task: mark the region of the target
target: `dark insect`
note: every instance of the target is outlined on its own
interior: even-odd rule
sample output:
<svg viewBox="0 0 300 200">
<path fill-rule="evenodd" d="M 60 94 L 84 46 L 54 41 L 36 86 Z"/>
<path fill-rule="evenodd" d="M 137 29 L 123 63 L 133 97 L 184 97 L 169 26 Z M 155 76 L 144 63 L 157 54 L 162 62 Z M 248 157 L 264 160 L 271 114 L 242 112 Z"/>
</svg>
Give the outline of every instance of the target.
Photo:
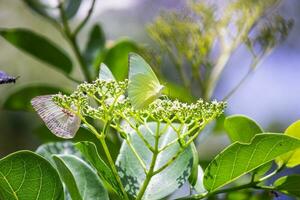
<svg viewBox="0 0 300 200">
<path fill-rule="evenodd" d="M 0 84 L 4 84 L 15 83 L 16 81 L 19 77 L 20 76 L 16 77 L 13 77 L 9 75 L 5 72 L 0 70 Z"/>
<path fill-rule="evenodd" d="M 273 190 L 269 192 L 276 198 L 280 197 L 279 196 L 279 195 L 275 190 L 274 192 Z"/>
</svg>

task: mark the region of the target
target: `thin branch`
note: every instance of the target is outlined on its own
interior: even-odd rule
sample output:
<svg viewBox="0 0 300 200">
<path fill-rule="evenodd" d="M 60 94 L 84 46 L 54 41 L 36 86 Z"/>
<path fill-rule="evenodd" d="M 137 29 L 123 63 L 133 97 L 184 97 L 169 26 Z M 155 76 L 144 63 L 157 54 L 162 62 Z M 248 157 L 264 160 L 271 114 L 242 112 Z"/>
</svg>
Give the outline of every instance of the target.
<svg viewBox="0 0 300 200">
<path fill-rule="evenodd" d="M 85 25 L 87 23 L 91 16 L 93 12 L 95 6 L 96 0 L 93 0 L 90 8 L 87 15 L 86 16 L 83 20 L 78 26 L 75 30 L 73 34 L 73 35 L 75 38 L 80 31 Z"/>
</svg>

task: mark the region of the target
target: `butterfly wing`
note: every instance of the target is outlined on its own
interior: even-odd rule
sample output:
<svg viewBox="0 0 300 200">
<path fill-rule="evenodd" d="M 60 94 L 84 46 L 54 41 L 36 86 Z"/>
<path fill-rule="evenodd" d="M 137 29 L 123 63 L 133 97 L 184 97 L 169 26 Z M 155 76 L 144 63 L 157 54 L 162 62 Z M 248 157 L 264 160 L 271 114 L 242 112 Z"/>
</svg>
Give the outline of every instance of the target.
<svg viewBox="0 0 300 200">
<path fill-rule="evenodd" d="M 81 122 L 80 118 L 74 114 L 67 111 L 55 104 L 52 100 L 53 95 L 45 95 L 43 96 L 39 96 L 32 99 L 31 103 L 32 105 L 51 132 L 55 134 L 55 135 L 59 137 L 68 139 L 69 138 L 73 138 L 78 130 L 80 126 Z"/>
<path fill-rule="evenodd" d="M 133 76 L 137 75 L 138 74 L 146 74 L 149 76 L 151 76 L 151 80 L 152 79 L 159 83 L 159 81 L 152 69 L 151 67 L 142 57 L 135 53 L 130 53 L 129 58 L 129 80 L 131 80 Z"/>
<path fill-rule="evenodd" d="M 107 81 L 111 80 L 115 80 L 115 77 L 114 76 L 108 67 L 103 63 L 101 63 L 100 68 L 99 75 L 99 79 L 103 80 L 107 80 Z"/>
<path fill-rule="evenodd" d="M 132 104 L 134 108 L 139 109 L 141 109 L 148 105 L 160 96 L 163 88 L 158 82 L 152 79 L 152 77 L 146 74 L 138 74 L 134 76 L 133 76 L 130 82 L 131 84 L 128 85 L 128 97 Z"/>
<path fill-rule="evenodd" d="M 140 56 L 132 52 L 129 57 L 129 78 L 128 93 L 128 97 L 132 104 L 136 109 L 141 109 L 148 105 L 160 96 L 163 88 L 160 84 L 158 79 L 148 63 Z"/>
<path fill-rule="evenodd" d="M 3 71 L 0 71 L 0 84 L 8 83 L 9 81 L 10 80 L 14 78 L 10 76 L 5 72 Z"/>
</svg>

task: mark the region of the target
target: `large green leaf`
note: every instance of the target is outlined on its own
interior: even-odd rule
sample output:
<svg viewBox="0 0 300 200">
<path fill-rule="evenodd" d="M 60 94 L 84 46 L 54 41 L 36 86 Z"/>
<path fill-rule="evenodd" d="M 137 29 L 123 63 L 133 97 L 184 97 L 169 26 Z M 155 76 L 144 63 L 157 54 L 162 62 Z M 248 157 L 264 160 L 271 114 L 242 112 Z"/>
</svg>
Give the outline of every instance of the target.
<svg viewBox="0 0 300 200">
<path fill-rule="evenodd" d="M 114 75 L 117 80 L 123 80 L 127 78 L 128 72 L 128 55 L 130 52 L 134 52 L 138 53 L 139 49 L 138 45 L 132 41 L 128 40 L 121 40 L 117 42 L 107 51 L 104 61 L 104 62 L 110 69 Z"/>
<path fill-rule="evenodd" d="M 55 162 L 61 177 L 69 191 L 71 198 L 75 200 L 108 200 L 108 194 L 101 181 L 97 175 L 90 166 L 76 156 L 68 155 L 54 155 L 53 158 Z"/>
<path fill-rule="evenodd" d="M 0 160 L 0 199 L 5 200 L 64 200 L 64 195 L 63 188 L 58 174 L 49 162 L 40 156 L 33 153 L 29 151 L 21 151 L 11 154 L 4 158 Z"/>
<path fill-rule="evenodd" d="M 27 86 L 19 89 L 15 91 L 5 100 L 3 104 L 3 108 L 11 110 L 23 110 L 28 111 L 32 110 L 32 107 L 30 103 L 31 99 L 37 96 L 41 95 L 52 94 L 57 94 L 58 92 L 62 92 L 65 90 L 45 85 L 30 85 L 32 86 Z"/>
<path fill-rule="evenodd" d="M 84 55 L 85 61 L 88 66 L 90 71 L 95 73 L 93 74 L 96 75 L 95 70 L 94 64 L 98 65 L 96 66 L 98 69 L 99 65 L 98 62 L 97 62 L 99 58 L 97 57 L 101 56 L 105 47 L 105 36 L 103 31 L 100 25 L 96 24 L 97 25 L 94 25 L 90 32 L 89 39 L 86 46 L 84 53 Z"/>
<path fill-rule="evenodd" d="M 52 165 L 56 167 L 55 160 L 54 162 L 53 155 L 73 155 L 77 157 L 82 159 L 82 155 L 80 153 L 75 147 L 73 143 L 68 141 L 64 141 L 60 142 L 53 142 L 44 144 L 38 147 L 37 151 L 35 152 L 42 156 L 49 161 Z M 71 199 L 70 194 L 66 188 L 64 185 L 64 187 L 66 200 Z"/>
<path fill-rule="evenodd" d="M 70 73 L 72 70 L 72 63 L 70 59 L 66 53 L 62 49 L 58 48 L 55 44 L 44 37 L 26 29 L 17 28 L 15 29 L 0 29 L 0 35 L 9 42 L 16 47 L 37 58 L 41 60 L 66 73 Z"/>
<path fill-rule="evenodd" d="M 81 153 L 77 150 L 72 142 L 66 141 L 62 141 L 64 142 L 53 142 L 44 144 L 38 147 L 37 151 L 35 152 L 42 156 L 55 166 L 55 163 L 52 156 L 55 155 L 72 155 L 82 159 L 82 157 Z"/>
<path fill-rule="evenodd" d="M 240 142 L 244 142 L 246 143 L 251 141 L 251 140 L 256 134 L 264 132 L 260 126 L 253 120 L 243 115 L 234 115 L 227 117 L 224 122 L 224 127 L 230 138 L 232 142 L 236 142 L 236 141 Z"/>
<path fill-rule="evenodd" d="M 266 133 L 264 134 L 257 134 L 250 143 L 245 144 L 237 142 L 232 144 L 215 157 L 208 166 L 205 171 L 204 182 L 205 188 L 209 191 L 213 191 L 235 180 L 245 174 L 257 168 L 281 155 L 285 153 L 296 149 L 300 147 L 300 140 L 282 134 L 270 133 Z"/>
<path fill-rule="evenodd" d="M 160 199 L 170 194 L 183 185 L 187 180 L 190 174 L 193 163 L 193 157 L 191 148 L 189 147 L 184 150 L 177 159 L 173 161 L 173 163 L 164 170 L 152 177 L 144 194 L 143 199 Z M 126 191 L 132 196 L 136 196 L 145 180 L 145 174 L 143 168 L 131 149 L 125 141 L 124 141 L 121 148 L 120 153 L 117 159 L 116 164 L 121 179 Z M 144 162 L 147 168 L 149 169 L 153 154 L 134 130 L 128 136 L 133 146 L 136 150 L 140 157 Z M 160 153 L 157 158 L 154 170 L 156 170 L 163 166 L 168 160 L 172 159 L 181 146 L 177 143 L 175 143 Z M 166 124 L 162 123 L 159 128 L 159 132 L 166 131 L 160 136 L 158 146 L 161 148 L 178 137 L 177 135 L 170 126 L 165 128 Z M 141 133 L 150 145 L 154 146 L 155 140 L 155 135 L 157 127 L 157 123 L 152 122 L 147 124 L 151 132 L 144 126 L 140 126 L 139 129 Z M 178 123 L 173 125 L 178 128 Z"/>
<path fill-rule="evenodd" d="M 76 143 L 76 146 L 88 161 L 97 171 L 100 176 L 101 176 L 102 180 L 105 180 L 108 184 L 112 186 L 112 187 L 118 194 L 122 196 L 122 191 L 119 189 L 117 181 L 113 174 L 111 170 L 101 158 L 98 153 L 97 149 L 94 143 L 90 142 L 78 142 L 80 143 Z"/>
<path fill-rule="evenodd" d="M 275 189 L 283 193 L 295 196 L 300 197 L 300 175 L 289 175 L 291 176 L 286 176 L 282 177 L 275 181 L 273 185 L 274 185 Z"/>
<path fill-rule="evenodd" d="M 294 167 L 298 165 L 300 165 L 300 149 L 297 149 L 297 150 L 290 152 L 279 157 L 276 160 L 279 165 L 285 164 L 288 167 Z M 300 120 L 298 121 L 297 121 L 288 127 L 285 132 L 285 135 L 287 135 L 298 138 L 300 139 Z"/>
</svg>

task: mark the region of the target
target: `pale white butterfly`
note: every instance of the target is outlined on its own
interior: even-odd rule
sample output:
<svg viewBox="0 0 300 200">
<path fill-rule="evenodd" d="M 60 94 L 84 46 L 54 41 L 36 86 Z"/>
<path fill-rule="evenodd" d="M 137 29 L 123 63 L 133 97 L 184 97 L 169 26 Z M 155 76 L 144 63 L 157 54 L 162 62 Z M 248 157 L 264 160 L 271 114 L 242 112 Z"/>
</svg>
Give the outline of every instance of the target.
<svg viewBox="0 0 300 200">
<path fill-rule="evenodd" d="M 134 53 L 130 53 L 129 58 L 129 78 L 128 93 L 128 97 L 132 104 L 135 109 L 141 109 L 147 106 L 155 100 L 161 95 L 164 88 L 160 83 L 158 79 L 148 63 L 140 56 Z"/>
<path fill-rule="evenodd" d="M 57 136 L 66 139 L 73 138 L 80 127 L 81 121 L 79 117 L 70 111 L 60 107 L 53 102 L 52 99 L 53 95 L 44 95 L 42 96 L 38 96 L 32 99 L 31 102 L 32 105 L 51 132 Z"/>
</svg>

